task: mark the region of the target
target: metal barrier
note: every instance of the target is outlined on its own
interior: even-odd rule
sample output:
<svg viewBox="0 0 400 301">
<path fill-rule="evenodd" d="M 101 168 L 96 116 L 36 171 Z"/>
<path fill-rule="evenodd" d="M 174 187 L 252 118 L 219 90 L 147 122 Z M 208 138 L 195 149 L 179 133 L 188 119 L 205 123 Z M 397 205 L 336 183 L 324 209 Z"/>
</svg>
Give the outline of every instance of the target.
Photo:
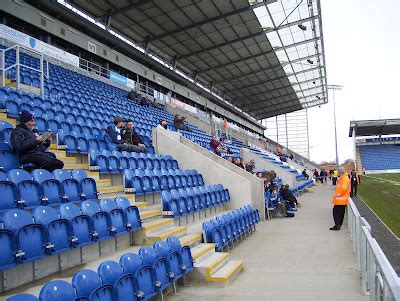
<svg viewBox="0 0 400 301">
<path fill-rule="evenodd" d="M 371 236 L 371 227 L 365 219 L 360 214 L 353 201 L 350 199 L 347 209 L 348 215 L 348 227 L 353 244 L 353 248 L 357 255 L 357 263 L 358 269 L 361 273 L 362 287 L 362 293 L 365 295 L 369 295 L 371 301 L 379 300 L 390 301 L 400 300 L 400 279 L 389 262 L 376 240 Z"/>
<path fill-rule="evenodd" d="M 41 96 L 45 95 L 44 94 L 44 77 L 49 78 L 49 69 L 48 62 L 41 53 L 32 50 L 26 47 L 19 45 L 14 45 L 5 49 L 0 49 L 0 66 L 1 82 L 1 86 L 5 86 L 6 78 L 14 78 L 13 72 L 11 71 L 15 70 L 15 76 L 16 88 L 19 89 L 21 82 L 21 67 L 31 70 L 38 73 L 40 77 L 39 86 Z M 21 63 L 20 60 L 20 56 L 21 52 L 27 53 L 30 55 L 38 58 L 40 62 L 40 66 L 39 69 L 34 68 Z M 15 51 L 15 63 L 12 63 L 7 66 L 6 58 L 6 54 L 12 51 Z"/>
</svg>

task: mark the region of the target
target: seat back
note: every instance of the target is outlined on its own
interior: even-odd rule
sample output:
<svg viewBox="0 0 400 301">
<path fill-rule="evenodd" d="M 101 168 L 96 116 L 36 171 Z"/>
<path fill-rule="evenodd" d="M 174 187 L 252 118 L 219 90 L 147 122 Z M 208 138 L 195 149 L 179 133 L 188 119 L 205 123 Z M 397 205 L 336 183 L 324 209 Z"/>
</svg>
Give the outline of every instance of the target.
<svg viewBox="0 0 400 301">
<path fill-rule="evenodd" d="M 75 300 L 75 295 L 74 290 L 71 284 L 65 281 L 60 280 L 56 280 L 48 283 L 42 288 L 39 295 L 39 299 L 42 301 L 58 301 Z"/>
<path fill-rule="evenodd" d="M 8 176 L 9 181 L 10 181 L 17 185 L 22 182 L 24 181 L 28 181 L 32 180 L 32 178 L 29 172 L 26 171 L 21 169 L 13 169 L 7 172 Z"/>
<path fill-rule="evenodd" d="M 157 254 L 153 248 L 148 246 L 145 246 L 140 248 L 138 254 L 141 258 L 143 263 L 144 264 L 152 266 L 156 261 L 158 257 Z"/>
<path fill-rule="evenodd" d="M 58 213 L 57 212 L 54 208 L 47 206 L 41 206 L 36 208 L 32 211 L 33 217 L 36 223 L 39 223 L 45 226 L 47 226 L 52 222 L 58 219 L 59 219 Z"/>
<path fill-rule="evenodd" d="M 54 178 L 60 182 L 63 182 L 64 180 L 71 179 L 71 172 L 68 170 L 61 169 L 57 169 L 53 171 Z"/>
<path fill-rule="evenodd" d="M 15 236 L 11 230 L 1 229 L 0 230 L 0 255 L 1 253 L 0 260 L 0 270 L 1 270 L 14 266 L 16 263 L 16 259 L 15 254 L 17 249 Z"/>
<path fill-rule="evenodd" d="M 137 254 L 133 253 L 127 253 L 123 255 L 122 255 L 119 262 L 123 269 L 124 273 L 128 273 L 135 274 L 140 268 L 143 264 L 141 257 Z"/>
<path fill-rule="evenodd" d="M 73 179 L 77 179 L 75 180 L 81 181 L 83 179 L 87 178 L 87 172 L 82 169 L 75 169 L 73 170 L 72 170 L 71 174 Z"/>
<path fill-rule="evenodd" d="M 15 184 L 11 182 L 5 181 L 0 181 L 1 200 L 0 205 L 0 209 L 1 211 L 7 209 L 16 208 L 18 204 L 17 203 L 18 198 L 17 191 Z"/>
<path fill-rule="evenodd" d="M 96 289 L 102 285 L 101 279 L 99 275 L 94 271 L 92 270 L 85 269 L 78 272 L 73 276 L 72 281 L 72 285 L 75 290 L 77 298 L 84 297 L 88 298 L 91 293 Z"/>
<path fill-rule="evenodd" d="M 105 261 L 100 264 L 98 268 L 98 273 L 102 280 L 103 285 L 114 285 L 115 281 L 124 274 L 124 272 L 120 264 L 114 261 Z"/>
<path fill-rule="evenodd" d="M 53 179 L 53 175 L 48 171 L 43 169 L 36 169 L 32 171 L 32 175 L 34 180 L 40 184 L 47 180 Z"/>
<path fill-rule="evenodd" d="M 15 295 L 7 299 L 7 301 L 39 301 L 39 300 L 36 296 L 29 294 L 17 294 L 19 295 Z"/>
</svg>

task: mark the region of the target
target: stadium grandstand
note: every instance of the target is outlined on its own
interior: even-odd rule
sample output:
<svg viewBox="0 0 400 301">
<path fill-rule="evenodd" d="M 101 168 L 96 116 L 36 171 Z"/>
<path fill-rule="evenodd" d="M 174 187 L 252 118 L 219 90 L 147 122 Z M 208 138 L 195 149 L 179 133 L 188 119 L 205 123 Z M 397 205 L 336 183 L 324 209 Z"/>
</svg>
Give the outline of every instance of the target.
<svg viewBox="0 0 400 301">
<path fill-rule="evenodd" d="M 328 103 L 326 65 L 320 1 L 236 0 L 232 1 L 64 0 L 2 0 L 0 13 L 0 300 L 14 301 L 119 300 L 209 300 L 400 300 L 400 280 L 371 233 L 371 226 L 350 198 L 345 222 L 349 231 L 330 231 L 332 190 L 311 174 L 322 168 L 310 159 L 305 136 L 301 137 L 301 148 L 291 149 L 286 129 L 286 144 L 266 137 L 267 118 L 280 116 L 291 113 L 304 117 L 307 109 Z M 399 169 L 398 160 L 392 164 L 376 163 L 374 152 L 397 158 L 395 138 L 381 138 L 398 128 L 398 123 L 389 120 L 380 125 L 375 122 L 352 122 L 350 132 L 357 144 L 358 168 L 370 170 Z M 355 137 L 376 135 L 380 141 Z"/>
</svg>

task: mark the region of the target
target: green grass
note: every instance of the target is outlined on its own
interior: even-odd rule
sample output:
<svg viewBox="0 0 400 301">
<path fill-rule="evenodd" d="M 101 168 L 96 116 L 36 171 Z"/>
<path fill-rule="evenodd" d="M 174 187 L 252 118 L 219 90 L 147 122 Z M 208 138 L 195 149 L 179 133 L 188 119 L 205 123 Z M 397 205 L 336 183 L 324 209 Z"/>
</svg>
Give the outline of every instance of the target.
<svg viewBox="0 0 400 301">
<path fill-rule="evenodd" d="M 368 205 L 399 238 L 400 236 L 400 173 L 398 174 L 376 174 L 365 176 L 361 174 L 361 183 L 358 187 L 358 194 Z M 388 182 L 384 180 L 391 180 L 399 183 L 399 185 L 395 185 L 395 183 Z"/>
</svg>

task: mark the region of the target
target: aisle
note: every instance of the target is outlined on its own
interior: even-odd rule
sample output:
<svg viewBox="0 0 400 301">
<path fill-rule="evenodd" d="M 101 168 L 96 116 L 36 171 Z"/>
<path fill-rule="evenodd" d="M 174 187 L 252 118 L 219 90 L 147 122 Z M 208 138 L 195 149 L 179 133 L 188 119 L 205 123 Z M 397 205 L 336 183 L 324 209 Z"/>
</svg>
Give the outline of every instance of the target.
<svg viewBox="0 0 400 301">
<path fill-rule="evenodd" d="M 231 300 L 280 300 L 296 301 L 301 300 L 307 301 L 314 300 L 341 300 L 345 301 L 364 300 L 369 298 L 361 296 L 361 283 L 356 264 L 356 258 L 352 250 L 352 246 L 346 220 L 341 231 L 330 231 L 329 227 L 333 226 L 331 199 L 333 191 L 332 186 L 320 186 L 312 188 L 313 192 L 306 193 L 298 199 L 302 206 L 294 218 L 276 218 L 258 225 L 257 231 L 238 247 L 231 251 L 231 259 L 244 259 L 244 269 L 232 283 L 223 288 L 218 287 L 196 286 L 178 287 L 178 296 L 168 296 L 167 300 Z"/>
</svg>

